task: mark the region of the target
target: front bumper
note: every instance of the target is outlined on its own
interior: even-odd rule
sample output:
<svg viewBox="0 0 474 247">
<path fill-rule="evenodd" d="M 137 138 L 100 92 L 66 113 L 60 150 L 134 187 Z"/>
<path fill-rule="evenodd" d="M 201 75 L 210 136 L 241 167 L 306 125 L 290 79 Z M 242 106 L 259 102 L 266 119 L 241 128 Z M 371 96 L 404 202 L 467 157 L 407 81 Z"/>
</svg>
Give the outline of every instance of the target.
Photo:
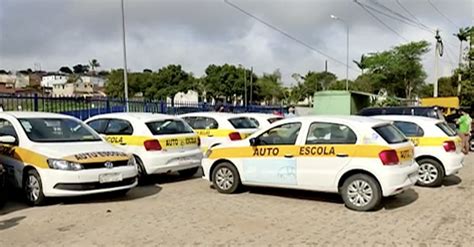
<svg viewBox="0 0 474 247">
<path fill-rule="evenodd" d="M 419 166 L 416 162 L 412 162 L 414 163 L 408 166 L 387 166 L 381 174 L 377 175 L 382 189 L 383 196 L 386 197 L 398 194 L 408 189 L 414 185 L 417 181 L 419 176 L 418 173 Z"/>
<path fill-rule="evenodd" d="M 57 197 L 76 196 L 110 192 L 132 188 L 137 185 L 137 171 L 135 166 L 128 166 L 124 167 L 120 167 L 109 169 L 105 168 L 75 171 L 66 171 L 50 169 L 37 169 L 42 181 L 43 192 L 46 197 Z M 121 181 L 106 183 L 100 183 L 98 177 L 103 174 L 118 174 L 122 177 Z"/>
</svg>

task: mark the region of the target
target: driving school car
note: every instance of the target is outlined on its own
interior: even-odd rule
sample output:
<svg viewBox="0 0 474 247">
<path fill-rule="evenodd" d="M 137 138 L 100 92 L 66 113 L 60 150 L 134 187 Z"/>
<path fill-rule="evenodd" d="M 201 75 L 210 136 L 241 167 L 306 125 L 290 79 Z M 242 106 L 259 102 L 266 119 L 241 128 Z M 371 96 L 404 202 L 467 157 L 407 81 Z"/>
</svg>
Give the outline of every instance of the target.
<svg viewBox="0 0 474 247">
<path fill-rule="evenodd" d="M 273 123 L 280 120 L 284 119 L 284 117 L 273 114 L 261 113 L 242 113 L 237 115 L 240 115 L 238 116 L 246 117 L 252 121 L 256 126 L 258 128 L 263 128 L 267 127 Z"/>
<path fill-rule="evenodd" d="M 177 171 L 183 176 L 191 176 L 195 174 L 201 165 L 202 153 L 200 146 L 200 138 L 185 121 L 177 117 L 163 114 L 143 113 L 113 113 L 95 116 L 87 120 L 86 123 L 100 134 L 105 135 L 105 139 L 125 151 L 134 155 L 136 159 L 140 179 L 147 175 L 173 172 Z"/>
<path fill-rule="evenodd" d="M 446 121 L 424 117 L 391 115 L 389 116 L 374 116 L 377 118 L 392 121 L 394 125 L 402 131 L 415 145 L 415 158 L 420 167 L 418 185 L 431 187 L 440 186 L 446 176 L 456 174 L 463 166 L 464 156 L 462 152 L 461 141 L 456 132 L 450 128 Z"/>
<path fill-rule="evenodd" d="M 202 149 L 204 150 L 217 144 L 230 141 L 235 141 L 247 138 L 248 136 L 256 131 L 258 127 L 249 119 L 245 117 L 230 113 L 212 112 L 200 112 L 196 113 L 190 113 L 179 116 L 183 119 L 193 128 L 200 137 L 202 142 Z"/>
<path fill-rule="evenodd" d="M 74 196 L 116 191 L 124 193 L 137 184 L 137 171 L 134 158 L 104 141 L 90 128 L 75 118 L 59 114 L 23 112 L 1 112 L 0 117 L 0 163 L 4 164 L 9 174 L 10 184 L 25 191 L 28 203 L 32 205 L 39 205 L 44 203 L 47 197 L 53 197 Z"/>
<path fill-rule="evenodd" d="M 418 167 L 413 157 L 413 144 L 393 125 L 385 121 L 361 117 L 327 117 L 299 117 L 278 121 L 267 128 L 259 131 L 244 140 L 217 145 L 207 151 L 202 165 L 205 179 L 210 180 L 220 193 L 234 193 L 241 185 L 264 186 L 340 193 L 346 205 L 350 209 L 365 211 L 377 208 L 382 198 L 398 194 L 414 185 L 418 178 Z"/>
</svg>

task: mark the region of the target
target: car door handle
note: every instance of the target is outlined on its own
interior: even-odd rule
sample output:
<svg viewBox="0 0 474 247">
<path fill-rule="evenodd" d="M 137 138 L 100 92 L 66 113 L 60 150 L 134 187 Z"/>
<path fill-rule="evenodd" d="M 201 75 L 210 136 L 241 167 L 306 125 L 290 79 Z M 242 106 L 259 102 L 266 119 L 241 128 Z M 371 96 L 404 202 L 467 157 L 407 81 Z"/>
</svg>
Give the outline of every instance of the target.
<svg viewBox="0 0 474 247">
<path fill-rule="evenodd" d="M 283 156 L 286 158 L 291 158 L 295 157 L 291 154 L 287 154 Z"/>
<path fill-rule="evenodd" d="M 208 135 L 208 137 L 213 137 L 215 135 Z"/>
<path fill-rule="evenodd" d="M 347 157 L 350 155 L 346 154 L 340 153 L 342 154 L 336 154 L 336 157 L 345 158 L 343 157 Z"/>
<path fill-rule="evenodd" d="M 120 143 L 121 147 L 122 146 L 128 145 L 125 143 Z"/>
</svg>

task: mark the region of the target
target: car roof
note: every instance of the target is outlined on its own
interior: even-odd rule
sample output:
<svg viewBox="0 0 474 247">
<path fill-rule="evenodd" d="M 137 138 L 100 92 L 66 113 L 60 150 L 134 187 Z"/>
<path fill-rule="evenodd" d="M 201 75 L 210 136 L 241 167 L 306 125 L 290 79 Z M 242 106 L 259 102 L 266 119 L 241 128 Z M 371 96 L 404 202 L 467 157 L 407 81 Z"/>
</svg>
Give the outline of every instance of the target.
<svg viewBox="0 0 474 247">
<path fill-rule="evenodd" d="M 411 122 L 420 123 L 432 123 L 437 124 L 435 123 L 443 122 L 442 120 L 435 118 L 426 117 L 422 116 L 404 115 L 375 115 L 370 117 L 387 120 L 395 120 Z"/>
<path fill-rule="evenodd" d="M 235 117 L 239 115 L 233 113 L 219 112 L 194 112 L 192 113 L 188 113 L 180 115 L 179 115 L 180 117 L 191 116 L 198 116 L 215 117 L 221 117 L 226 118 Z"/>
<path fill-rule="evenodd" d="M 365 125 L 374 126 L 390 122 L 388 121 L 369 117 L 359 116 L 336 116 L 338 115 L 333 116 L 329 116 L 321 115 L 316 116 L 312 115 L 314 116 L 307 116 L 288 118 L 279 121 L 279 123 L 290 121 L 300 120 L 303 121 L 310 121 L 315 122 L 319 121 L 326 122 L 336 122 L 348 124 L 359 125 Z"/>
<path fill-rule="evenodd" d="M 269 118 L 267 117 L 283 118 L 283 116 L 275 115 L 276 114 L 262 113 L 258 113 L 251 112 L 247 113 L 240 113 L 236 115 L 241 116 L 249 116 L 262 117 Z"/>
<path fill-rule="evenodd" d="M 155 113 L 137 112 L 129 113 L 131 112 L 127 113 L 112 113 L 97 115 L 93 117 L 90 118 L 92 119 L 105 118 L 119 118 L 129 120 L 137 120 L 146 121 L 164 119 L 176 119 L 177 117 L 175 116 L 163 114 Z"/>
<path fill-rule="evenodd" d="M 9 111 L 5 112 L 0 112 L 0 116 L 4 115 L 8 115 L 15 118 L 72 118 L 76 119 L 73 117 L 68 115 L 56 113 L 42 112 L 37 112 L 19 111 Z"/>
</svg>

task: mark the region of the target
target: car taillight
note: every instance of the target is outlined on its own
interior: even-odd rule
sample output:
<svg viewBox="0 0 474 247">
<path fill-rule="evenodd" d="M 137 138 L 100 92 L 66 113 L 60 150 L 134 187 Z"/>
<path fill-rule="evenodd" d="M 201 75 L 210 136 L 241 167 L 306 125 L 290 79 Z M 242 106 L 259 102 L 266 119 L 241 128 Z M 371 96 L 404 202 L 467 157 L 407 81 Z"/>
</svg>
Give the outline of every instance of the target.
<svg viewBox="0 0 474 247">
<path fill-rule="evenodd" d="M 399 159 L 396 150 L 385 150 L 379 153 L 379 157 L 383 164 L 384 165 L 395 165 L 399 164 Z"/>
<path fill-rule="evenodd" d="M 454 141 L 445 141 L 443 144 L 443 146 L 446 152 L 455 152 L 456 150 L 456 146 Z"/>
<path fill-rule="evenodd" d="M 144 142 L 144 146 L 147 152 L 148 151 L 158 151 L 162 150 L 162 148 L 158 140 L 147 140 L 145 141 Z"/>
<path fill-rule="evenodd" d="M 233 141 L 240 140 L 242 139 L 240 134 L 237 132 L 231 132 L 229 135 L 230 140 Z"/>
</svg>

